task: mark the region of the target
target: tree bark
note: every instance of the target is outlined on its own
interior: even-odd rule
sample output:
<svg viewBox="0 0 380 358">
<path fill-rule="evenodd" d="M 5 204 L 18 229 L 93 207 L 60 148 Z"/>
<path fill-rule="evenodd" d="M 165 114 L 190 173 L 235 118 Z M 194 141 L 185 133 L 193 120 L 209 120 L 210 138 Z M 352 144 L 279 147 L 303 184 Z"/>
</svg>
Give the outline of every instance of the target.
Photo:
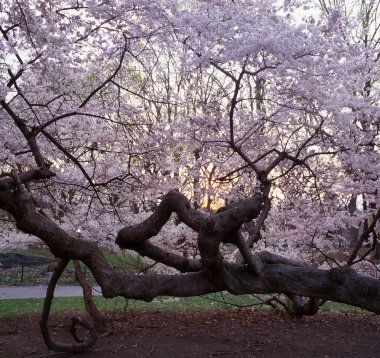
<svg viewBox="0 0 380 358">
<path fill-rule="evenodd" d="M 98 309 L 93 301 L 92 288 L 91 286 L 84 276 L 78 260 L 73 260 L 74 267 L 76 276 L 83 290 L 83 297 L 86 310 L 94 320 L 96 327 L 98 331 L 105 331 L 106 327 L 105 317 L 103 315 Z"/>
<path fill-rule="evenodd" d="M 51 306 L 54 295 L 54 290 L 59 279 L 70 260 L 65 259 L 60 261 L 54 271 L 51 279 L 49 283 L 44 303 L 42 317 L 40 321 L 40 329 L 47 347 L 53 351 L 62 352 L 82 352 L 85 350 L 94 346 L 98 337 L 94 327 L 84 320 L 77 316 L 73 316 L 70 330 L 76 342 L 74 343 L 66 343 L 56 342 L 49 333 L 48 324 L 48 320 Z M 78 324 L 87 329 L 90 334 L 88 338 L 83 340 L 79 339 L 76 333 L 76 326 Z"/>
<path fill-rule="evenodd" d="M 304 263 L 267 252 L 246 253 L 261 268 L 255 271 L 247 264 L 231 263 L 224 261 L 219 251 L 219 244 L 224 241 L 238 244 L 236 240 L 241 225 L 259 214 L 262 207 L 261 196 L 255 196 L 223 212 L 208 216 L 192 209 L 186 199 L 176 191 L 169 192 L 152 216 L 139 225 L 121 229 L 116 240 L 120 247 L 133 248 L 142 254 L 181 270 L 186 273 L 169 275 L 157 274 L 138 275 L 117 272 L 107 263 L 99 249 L 94 243 L 74 237 L 63 230 L 41 212 L 37 211 L 27 192 L 19 182 L 11 191 L 0 190 L 0 208 L 5 209 L 12 213 L 20 229 L 38 237 L 46 243 L 55 256 L 60 258 L 80 260 L 86 264 L 101 287 L 104 297 L 120 296 L 148 301 L 158 296 L 164 295 L 182 297 L 199 295 L 226 290 L 235 294 L 256 294 L 279 293 L 341 302 L 364 308 L 372 312 L 380 313 L 380 280 L 361 276 L 348 266 L 325 270 L 309 267 Z M 158 249 L 149 241 L 167 221 L 174 210 L 182 221 L 205 237 L 197 239 L 200 244 L 201 260 L 192 260 Z"/>
</svg>

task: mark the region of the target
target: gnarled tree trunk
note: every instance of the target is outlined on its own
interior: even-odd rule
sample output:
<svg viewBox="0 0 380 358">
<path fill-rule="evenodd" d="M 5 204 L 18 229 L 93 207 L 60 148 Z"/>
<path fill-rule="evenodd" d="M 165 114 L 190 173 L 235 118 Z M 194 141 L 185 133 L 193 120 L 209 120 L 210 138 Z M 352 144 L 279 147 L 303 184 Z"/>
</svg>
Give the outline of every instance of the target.
<svg viewBox="0 0 380 358">
<path fill-rule="evenodd" d="M 361 276 L 348 266 L 325 270 L 309 267 L 306 263 L 293 260 L 264 251 L 252 254 L 247 245 L 241 237 L 240 228 L 243 223 L 251 220 L 259 215 L 263 206 L 261 195 L 256 195 L 220 213 L 207 215 L 193 209 L 185 197 L 177 191 L 170 191 L 150 217 L 138 225 L 121 229 L 118 234 L 116 242 L 122 249 L 130 249 L 179 270 L 182 274 L 170 275 L 159 274 L 151 275 L 140 275 L 116 272 L 106 261 L 99 249 L 94 243 L 77 238 L 64 231 L 42 213 L 37 211 L 29 194 L 22 184 L 23 176 L 18 176 L 14 182 L 10 181 L 0 187 L 0 207 L 12 213 L 19 229 L 38 237 L 46 243 L 55 256 L 67 260 L 80 260 L 86 264 L 101 287 L 104 297 L 120 296 L 149 301 L 157 296 L 164 295 L 182 297 L 198 295 L 226 290 L 234 294 L 255 293 L 283 293 L 293 298 L 298 315 L 314 311 L 316 299 L 339 301 L 363 308 L 376 313 L 380 313 L 380 280 Z M 182 221 L 198 233 L 198 243 L 201 256 L 200 260 L 189 259 L 182 256 L 167 252 L 150 241 L 168 220 L 173 211 Z M 244 259 L 244 263 L 230 263 L 225 261 L 218 248 L 221 242 L 229 242 L 237 245 Z M 306 306 L 300 305 L 297 296 L 311 297 L 310 305 Z"/>
</svg>

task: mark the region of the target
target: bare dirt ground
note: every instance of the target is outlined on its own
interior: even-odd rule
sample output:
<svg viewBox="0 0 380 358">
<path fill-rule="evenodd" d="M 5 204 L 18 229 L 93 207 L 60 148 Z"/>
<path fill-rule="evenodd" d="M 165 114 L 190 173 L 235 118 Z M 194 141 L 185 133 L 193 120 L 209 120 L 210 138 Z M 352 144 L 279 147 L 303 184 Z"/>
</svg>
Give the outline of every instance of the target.
<svg viewBox="0 0 380 358">
<path fill-rule="evenodd" d="M 380 317 L 370 316 L 323 313 L 313 317 L 294 319 L 283 313 L 275 312 L 256 312 L 252 310 L 235 310 L 231 311 L 212 311 L 188 313 L 164 312 L 129 312 L 126 316 L 119 312 L 111 315 L 109 324 L 114 333 L 108 337 L 101 337 L 93 349 L 85 353 L 72 355 L 68 354 L 50 353 L 46 350 L 38 329 L 38 316 L 22 316 L 0 319 L 0 357 L 8 358 L 13 357 L 92 357 L 97 358 L 120 357 L 155 357 L 159 358 L 180 357 L 268 357 L 272 358 L 303 357 L 343 357 L 380 357 Z M 66 315 L 53 316 L 50 323 L 55 338 L 66 336 L 70 317 Z"/>
</svg>

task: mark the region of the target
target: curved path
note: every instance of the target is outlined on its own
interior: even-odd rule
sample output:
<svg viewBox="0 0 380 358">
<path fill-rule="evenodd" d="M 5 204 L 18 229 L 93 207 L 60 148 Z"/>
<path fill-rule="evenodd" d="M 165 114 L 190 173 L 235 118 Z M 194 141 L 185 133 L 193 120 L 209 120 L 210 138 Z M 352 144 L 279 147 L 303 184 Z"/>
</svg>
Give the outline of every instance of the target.
<svg viewBox="0 0 380 358">
<path fill-rule="evenodd" d="M 46 294 L 47 286 L 45 285 L 40 285 L 38 286 L 4 286 L 0 287 L 0 300 L 7 299 L 12 299 L 35 298 L 44 298 Z M 83 296 L 82 286 L 56 286 L 54 296 L 57 297 L 68 297 Z M 93 295 L 101 295 L 101 289 L 97 286 L 93 286 Z"/>
</svg>

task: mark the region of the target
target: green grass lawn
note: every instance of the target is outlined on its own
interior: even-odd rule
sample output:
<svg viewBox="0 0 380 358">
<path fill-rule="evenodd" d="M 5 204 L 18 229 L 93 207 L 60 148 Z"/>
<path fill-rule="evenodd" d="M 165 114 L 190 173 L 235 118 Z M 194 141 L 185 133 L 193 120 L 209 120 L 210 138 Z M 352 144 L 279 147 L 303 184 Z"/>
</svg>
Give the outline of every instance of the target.
<svg viewBox="0 0 380 358">
<path fill-rule="evenodd" d="M 149 302 L 138 300 L 128 300 L 128 309 L 135 310 L 170 310 L 185 311 L 211 309 L 229 309 L 238 305 L 248 305 L 253 303 L 254 299 L 250 295 L 236 296 L 228 294 L 211 294 L 204 296 L 188 297 L 184 298 L 164 297 L 155 298 L 153 301 Z M 41 312 L 43 304 L 43 298 L 36 298 L 32 299 L 24 299 L 0 300 L 0 317 L 4 317 L 17 314 L 28 314 Z M 84 311 L 84 306 L 82 297 L 58 297 L 53 300 L 52 310 L 55 312 L 74 311 Z M 95 296 L 94 301 L 99 309 L 104 311 L 111 310 L 120 310 L 124 309 L 126 302 L 125 298 L 119 297 L 110 299 L 106 299 L 100 296 Z"/>
<path fill-rule="evenodd" d="M 228 293 L 215 293 L 201 296 L 181 298 L 165 297 L 160 297 L 155 299 L 151 302 L 146 302 L 138 300 L 128 300 L 127 310 L 154 310 L 195 311 L 203 310 L 224 309 L 226 310 L 238 307 L 242 307 L 254 305 L 260 310 L 269 310 L 274 309 L 268 306 L 261 306 L 259 301 L 268 298 L 264 295 L 254 296 L 248 295 L 234 296 Z M 43 299 L 37 298 L 35 299 L 26 299 L 0 300 L 0 317 L 5 317 L 22 314 L 33 314 L 42 313 Z M 66 297 L 53 299 L 52 312 L 80 312 L 85 310 L 82 297 Z M 100 296 L 95 296 L 94 300 L 98 308 L 103 311 L 108 311 L 123 310 L 126 303 L 125 299 L 121 297 L 110 299 L 106 299 Z M 368 311 L 340 303 L 328 302 L 321 307 L 321 312 L 334 312 L 360 314 L 370 314 Z"/>
</svg>

